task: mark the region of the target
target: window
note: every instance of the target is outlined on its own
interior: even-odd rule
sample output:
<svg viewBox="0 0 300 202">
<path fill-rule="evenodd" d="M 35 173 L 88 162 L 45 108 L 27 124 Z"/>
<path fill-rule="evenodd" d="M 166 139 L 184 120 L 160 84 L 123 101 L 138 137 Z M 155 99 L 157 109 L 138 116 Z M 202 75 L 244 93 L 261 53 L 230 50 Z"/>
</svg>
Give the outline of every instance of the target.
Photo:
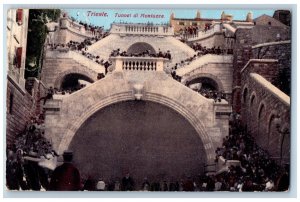
<svg viewBox="0 0 300 202">
<path fill-rule="evenodd" d="M 13 106 L 14 95 L 13 92 L 11 92 L 9 98 L 9 105 L 8 110 L 9 108 L 9 114 L 12 114 Z"/>
<path fill-rule="evenodd" d="M 179 22 L 179 25 L 185 25 L 185 23 L 183 22 Z"/>
<path fill-rule="evenodd" d="M 16 50 L 16 66 L 17 68 L 21 68 L 22 54 L 22 47 L 18 47 Z"/>
<path fill-rule="evenodd" d="M 23 20 L 23 9 L 17 9 L 16 16 L 16 21 L 18 25 L 21 25 L 23 21 L 22 18 Z"/>
</svg>

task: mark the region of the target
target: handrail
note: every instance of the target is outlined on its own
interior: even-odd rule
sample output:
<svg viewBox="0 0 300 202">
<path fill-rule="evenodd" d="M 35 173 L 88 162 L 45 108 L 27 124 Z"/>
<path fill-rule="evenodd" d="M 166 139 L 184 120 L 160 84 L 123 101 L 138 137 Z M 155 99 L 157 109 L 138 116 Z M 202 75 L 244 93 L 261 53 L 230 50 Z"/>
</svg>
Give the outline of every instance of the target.
<svg viewBox="0 0 300 202">
<path fill-rule="evenodd" d="M 64 52 L 58 50 L 50 51 L 47 52 L 47 58 L 70 58 L 74 60 L 80 64 L 97 73 L 105 73 L 105 68 L 104 66 L 93 61 L 79 53 L 72 51 L 68 49 L 64 49 Z"/>
<path fill-rule="evenodd" d="M 232 59 L 233 59 L 232 55 L 219 55 L 211 54 L 207 54 L 193 61 L 189 64 L 180 68 L 176 72 L 178 76 L 183 76 L 194 71 L 195 70 L 207 64 L 214 63 L 232 63 Z"/>
</svg>

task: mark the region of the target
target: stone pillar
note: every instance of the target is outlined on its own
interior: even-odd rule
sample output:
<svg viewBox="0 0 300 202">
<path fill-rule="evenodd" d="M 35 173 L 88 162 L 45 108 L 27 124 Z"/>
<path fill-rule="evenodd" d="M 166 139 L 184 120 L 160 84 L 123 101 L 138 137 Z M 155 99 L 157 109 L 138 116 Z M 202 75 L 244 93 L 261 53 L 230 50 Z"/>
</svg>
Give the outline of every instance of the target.
<svg viewBox="0 0 300 202">
<path fill-rule="evenodd" d="M 157 62 L 157 71 L 162 72 L 163 71 L 163 67 L 164 63 L 163 59 L 158 59 Z"/>
<path fill-rule="evenodd" d="M 123 67 L 122 69 L 123 65 L 123 60 L 120 58 L 116 58 L 115 63 L 115 71 L 119 71 L 117 72 L 123 71 Z"/>
</svg>

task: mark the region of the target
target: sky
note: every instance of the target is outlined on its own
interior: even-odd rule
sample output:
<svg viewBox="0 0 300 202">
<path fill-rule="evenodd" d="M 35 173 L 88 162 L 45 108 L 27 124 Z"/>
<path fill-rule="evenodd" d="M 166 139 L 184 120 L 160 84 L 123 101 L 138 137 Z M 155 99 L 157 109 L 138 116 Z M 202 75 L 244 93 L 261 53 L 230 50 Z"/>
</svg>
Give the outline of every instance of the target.
<svg viewBox="0 0 300 202">
<path fill-rule="evenodd" d="M 157 24 L 168 23 L 171 13 L 174 12 L 176 18 L 195 18 L 197 9 L 102 9 L 96 8 L 98 9 L 65 9 L 69 16 L 73 16 L 76 20 L 91 24 L 98 26 L 104 26 L 105 29 L 110 29 L 111 23 L 116 22 L 141 23 L 145 23 L 150 22 Z M 275 10 L 248 10 L 242 9 L 230 10 L 222 10 L 202 9 L 200 10 L 201 18 L 211 18 L 220 19 L 221 14 L 223 11 L 227 14 L 232 14 L 235 20 L 245 20 L 248 12 L 250 11 L 253 13 L 253 17 L 255 18 L 264 14 L 272 16 Z M 163 17 L 157 18 L 144 18 L 140 16 L 143 14 L 148 14 L 163 15 Z M 102 16 L 92 16 L 91 13 L 97 13 Z M 120 14 L 128 16 L 127 17 L 121 16 L 115 16 Z M 103 17 L 104 12 L 107 14 Z"/>
</svg>

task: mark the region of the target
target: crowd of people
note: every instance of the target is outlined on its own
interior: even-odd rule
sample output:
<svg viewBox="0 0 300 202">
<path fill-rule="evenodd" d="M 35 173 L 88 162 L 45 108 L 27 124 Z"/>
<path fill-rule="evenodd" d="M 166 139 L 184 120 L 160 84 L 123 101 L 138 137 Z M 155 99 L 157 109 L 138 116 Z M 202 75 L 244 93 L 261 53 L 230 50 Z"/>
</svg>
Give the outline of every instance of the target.
<svg viewBox="0 0 300 202">
<path fill-rule="evenodd" d="M 85 30 L 89 31 L 93 34 L 92 35 L 102 36 L 106 34 L 108 34 L 108 32 L 104 32 L 104 30 L 102 26 L 96 26 L 82 22 L 83 21 L 79 21 L 79 24 L 84 26 Z"/>
<path fill-rule="evenodd" d="M 36 117 L 32 117 L 28 123 L 26 124 L 26 128 L 18 135 L 12 147 L 7 149 L 6 172 L 6 185 L 9 190 L 34 190 L 38 191 L 47 189 L 49 184 L 48 177 L 52 170 L 40 166 L 38 163 L 40 159 L 48 160 L 57 157 L 58 155 L 52 148 L 52 144 L 45 136 L 44 129 L 45 131 L 44 118 L 43 113 Z"/>
<path fill-rule="evenodd" d="M 70 17 L 70 22 L 71 20 L 70 26 L 75 28 L 78 29 L 79 29 L 78 24 L 84 27 L 85 31 L 89 32 L 93 35 L 96 36 L 100 36 L 108 32 L 106 31 L 104 31 L 104 27 L 102 26 L 97 26 L 80 21 L 77 21 L 74 17 Z M 64 14 L 64 17 L 68 16 L 66 15 L 68 14 Z"/>
<path fill-rule="evenodd" d="M 34 158 L 51 158 L 48 156 L 59 156 L 52 149 L 51 143 L 44 138 L 41 119 L 34 119 L 29 123 L 24 131 L 17 139 L 13 149 L 8 150 L 7 157 L 6 168 L 7 172 L 6 176 L 8 189 L 13 190 L 52 190 L 95 191 L 201 191 L 228 191 L 232 192 L 275 191 L 285 191 L 289 189 L 289 166 L 282 167 L 278 165 L 269 157 L 268 153 L 256 145 L 254 140 L 246 131 L 241 123 L 241 118 L 239 114 L 233 113 L 230 117 L 230 134 L 224 138 L 222 146 L 216 149 L 216 163 L 218 163 L 220 156 L 227 160 L 240 160 L 240 166 L 230 166 L 228 170 L 214 175 L 200 174 L 196 176 L 186 176 L 176 180 L 158 179 L 150 181 L 146 176 L 141 184 L 136 184 L 134 178 L 127 172 L 123 178 L 115 178 L 115 180 L 104 180 L 104 178 L 96 179 L 91 176 L 80 178 L 80 172 L 72 163 L 73 154 L 69 150 L 63 153 L 64 163 L 52 170 L 39 166 L 37 161 L 24 159 L 23 156 L 31 156 Z"/>
<path fill-rule="evenodd" d="M 213 54 L 219 55 L 226 54 L 233 54 L 233 49 L 221 49 L 218 45 L 218 47 L 207 48 L 206 46 L 202 46 L 200 43 L 195 43 L 191 45 L 191 49 L 192 47 L 196 52 L 197 50 L 197 55 L 198 55 L 202 56 L 200 55 Z"/>
<path fill-rule="evenodd" d="M 125 57 L 150 57 L 161 58 L 165 58 L 170 60 L 172 59 L 171 54 L 169 50 L 167 52 L 163 52 L 159 49 L 158 53 L 153 53 L 149 50 L 144 51 L 139 53 L 127 53 L 127 51 L 120 51 L 120 49 L 115 49 L 117 50 L 113 50 L 110 55 L 112 57 L 122 56 Z"/>
<path fill-rule="evenodd" d="M 86 39 L 82 42 L 71 41 L 66 44 L 48 44 L 48 47 L 52 50 L 57 50 L 67 52 L 70 50 L 77 52 L 89 59 L 95 62 L 95 63 L 103 65 L 105 68 L 105 74 L 106 74 L 108 70 L 107 70 L 110 65 L 112 65 L 112 61 L 108 60 L 101 59 L 99 55 L 95 55 L 91 53 L 87 52 L 88 51 L 88 47 L 99 40 L 96 36 L 95 38 L 92 38 Z"/>
<path fill-rule="evenodd" d="M 170 70 L 176 70 L 190 64 L 193 61 L 203 56 L 203 55 L 210 54 L 222 55 L 225 54 L 232 54 L 233 49 L 221 49 L 220 47 L 216 47 L 208 48 L 205 46 L 201 46 L 203 45 L 197 43 L 190 46 L 196 51 L 196 54 L 191 57 L 187 58 L 179 63 L 175 63 L 175 66 L 170 68 L 172 69 Z"/>
<path fill-rule="evenodd" d="M 203 96 L 209 99 L 214 99 L 215 102 L 221 102 L 222 99 L 226 100 L 226 95 L 223 91 L 219 91 L 208 89 L 202 88 L 197 92 L 199 93 Z"/>
<path fill-rule="evenodd" d="M 182 39 L 185 39 L 193 37 L 198 37 L 198 32 L 199 34 L 200 28 L 197 26 L 187 26 L 189 27 L 184 27 L 186 28 L 179 30 L 181 31 L 181 35 Z M 205 33 L 210 30 L 212 29 L 212 25 L 211 24 L 207 24 L 205 25 L 203 30 L 200 31 L 203 31 Z"/>
<path fill-rule="evenodd" d="M 219 190 L 230 191 L 286 191 L 289 187 L 289 165 L 280 166 L 271 158 L 267 151 L 264 150 L 256 144 L 254 138 L 247 133 L 241 122 L 241 116 L 234 112 L 230 117 L 230 130 L 229 135 L 224 138 L 223 141 L 222 147 L 217 148 L 216 153 L 216 163 L 221 155 L 226 160 L 239 160 L 242 166 L 230 166 L 228 171 L 217 176 L 217 180 L 221 182 L 223 187 Z"/>
<path fill-rule="evenodd" d="M 79 84 L 79 85 L 71 87 L 65 88 L 67 89 L 62 89 L 54 88 L 54 94 L 59 95 L 64 95 L 71 94 L 79 90 L 84 88 L 85 86 L 86 88 L 86 84 Z"/>
</svg>

